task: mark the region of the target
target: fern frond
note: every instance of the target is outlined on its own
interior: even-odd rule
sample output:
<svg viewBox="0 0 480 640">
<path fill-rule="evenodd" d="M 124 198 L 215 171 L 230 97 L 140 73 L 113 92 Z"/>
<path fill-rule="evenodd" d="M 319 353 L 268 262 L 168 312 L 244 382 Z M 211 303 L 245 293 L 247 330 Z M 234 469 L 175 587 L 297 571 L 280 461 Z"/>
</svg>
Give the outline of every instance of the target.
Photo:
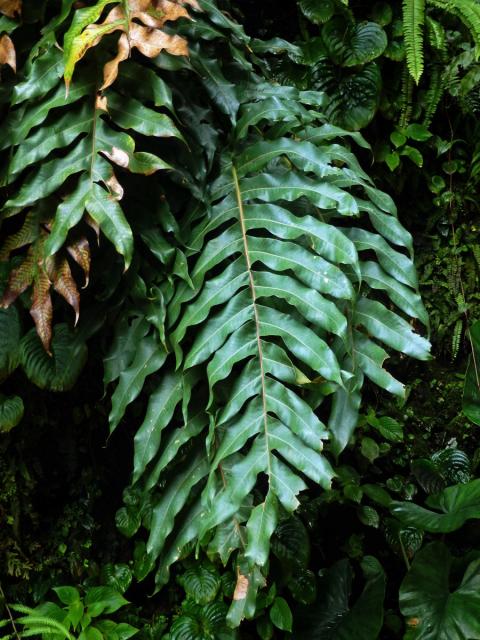
<svg viewBox="0 0 480 640">
<path fill-rule="evenodd" d="M 201 421 L 192 432 L 192 448 L 182 469 L 160 494 L 152 513 L 147 551 L 161 565 L 156 580 L 159 587 L 168 579 L 168 568 L 191 539 L 201 539 L 225 526 L 241 533 L 227 536 L 251 566 L 263 567 L 268 557 L 270 539 L 282 509 L 291 512 L 299 505 L 297 494 L 305 488 L 305 477 L 327 489 L 334 473 L 321 447 L 329 433 L 336 453 L 345 447 L 357 419 L 357 389 L 365 375 L 392 393 L 403 394 L 403 386 L 382 367 L 387 352 L 365 334 L 374 335 L 386 345 L 421 358 L 427 357 L 427 342 L 413 333 L 407 322 L 374 298 L 377 289 L 387 296 L 401 313 L 428 322 L 418 294 L 412 260 L 389 243 L 409 248 L 412 240 L 399 225 L 391 198 L 375 189 L 351 152 L 339 144 L 329 144 L 323 126 L 315 127 L 317 116 L 301 103 L 301 96 L 284 87 L 273 101 L 270 97 L 243 106 L 235 131 L 237 143 L 231 158 L 223 158 L 222 171 L 210 187 L 211 208 L 197 213 L 185 242 L 191 263 L 190 283 L 180 283 L 168 306 L 170 340 L 177 359 L 178 374 L 164 374 L 135 439 L 135 480 L 140 480 L 153 462 L 155 481 L 163 479 L 170 456 L 160 453 L 160 442 L 177 405 L 183 403 L 186 431 L 194 425 L 188 406 L 192 397 L 200 398 L 205 391 L 194 392 L 192 387 L 207 383 L 205 407 L 210 423 L 206 434 Z M 319 377 L 333 390 L 333 407 L 328 429 L 301 394 L 302 384 Z M 283 121 L 292 108 L 312 123 L 311 127 Z M 259 473 L 265 474 L 267 489 L 255 503 L 253 492 Z M 372 230 L 357 228 L 349 222 L 362 213 L 369 217 Z M 218 554 L 225 557 L 221 538 L 211 538 L 208 552 L 218 540 Z M 354 314 L 352 338 L 347 336 L 348 314 Z M 365 252 L 376 254 L 379 263 L 359 257 Z M 197 434 L 206 439 L 207 455 L 202 453 Z M 282 123 L 282 133 L 275 136 L 277 119 Z M 366 295 L 356 296 L 361 281 Z M 344 221 L 341 228 L 332 223 L 335 217 Z M 362 191 L 364 198 L 352 194 L 354 187 Z M 328 222 L 322 222 L 320 212 L 328 212 Z M 265 138 L 257 133 L 266 126 Z"/>
<path fill-rule="evenodd" d="M 41 615 L 36 615 L 34 610 L 27 615 L 17 618 L 15 622 L 28 628 L 21 632 L 26 633 L 30 635 L 34 635 L 46 633 L 50 633 L 55 635 L 59 635 L 68 640 L 74 640 L 67 627 L 53 618 Z M 48 632 L 43 630 L 48 628 Z"/>
<path fill-rule="evenodd" d="M 445 60 L 447 51 L 446 38 L 445 29 L 441 23 L 427 15 L 426 17 L 427 35 L 429 44 L 435 51 L 441 55 L 442 60 Z"/>
<path fill-rule="evenodd" d="M 468 29 L 477 48 L 477 51 L 480 51 L 480 6 L 477 2 L 470 0 L 427 0 L 428 4 L 444 11 L 451 13 L 460 19 Z"/>
<path fill-rule="evenodd" d="M 476 244 L 474 245 L 472 245 L 471 249 L 477 265 L 477 267 L 480 271 L 480 245 Z"/>
<path fill-rule="evenodd" d="M 413 106 L 413 79 L 406 65 L 405 65 L 402 72 L 402 84 L 401 103 L 399 125 L 401 128 L 405 128 L 409 124 L 411 117 Z"/>
<path fill-rule="evenodd" d="M 463 321 L 464 320 L 460 319 L 456 321 L 453 332 L 451 342 L 451 355 L 452 363 L 456 358 L 460 348 L 462 334 L 463 332 Z"/>
<path fill-rule="evenodd" d="M 445 85 L 443 77 L 443 69 L 435 66 L 430 73 L 430 84 L 424 98 L 425 111 L 423 119 L 423 125 L 428 128 L 430 125 L 439 105 L 445 90 Z"/>
<path fill-rule="evenodd" d="M 416 84 L 418 84 L 424 69 L 424 40 L 425 6 L 425 0 L 403 0 L 403 26 L 407 66 L 410 73 Z"/>
<path fill-rule="evenodd" d="M 62 638 L 69 638 L 73 640 L 73 636 L 68 636 L 63 632 L 51 626 L 43 626 L 39 625 L 38 627 L 36 626 L 30 629 L 25 629 L 18 633 L 20 638 L 36 636 L 43 636 L 45 635 Z"/>
<path fill-rule="evenodd" d="M 299 507 L 299 495 L 311 482 L 328 489 L 333 476 L 331 460 L 347 446 L 358 420 L 364 377 L 391 393 L 403 396 L 404 386 L 383 366 L 390 350 L 427 360 L 429 343 L 412 329 L 409 319 L 415 318 L 427 326 L 428 318 L 419 296 L 410 235 L 400 224 L 392 198 L 377 189 L 343 140 L 347 136 L 363 145 L 362 138 L 326 123 L 317 108 L 324 102 L 323 93 L 273 85 L 259 78 L 239 91 L 227 69 L 194 42 L 190 62 L 200 77 L 187 76 L 190 83 L 199 82 L 219 110 L 226 115 L 223 134 L 211 139 L 206 153 L 204 140 L 191 132 L 203 116 L 190 107 L 190 86 L 176 92 L 195 163 L 191 173 L 182 172 L 182 189 L 191 191 L 177 212 L 181 231 L 175 235 L 182 260 L 165 300 L 162 343 L 153 317 L 141 328 L 123 321 L 108 361 L 108 380 L 120 379 L 112 402 L 111 425 L 119 424 L 129 401 L 138 396 L 148 374 L 152 391 L 143 421 L 135 436 L 133 488 L 120 513 L 123 531 L 130 536 L 142 525 L 148 530 L 146 569 L 158 567 L 155 579 L 157 590 L 167 583 L 171 566 L 195 543 L 207 546 L 209 556 L 236 563 L 237 583 L 228 621 L 234 625 L 255 614 L 255 593 L 264 583 L 262 571 L 268 562 L 271 536 L 279 520 Z M 197 599 L 213 597 L 218 581 L 195 577 Z M 130 343 L 133 332 L 139 339 L 125 354 L 120 345 Z M 215 33 L 226 24 L 215 16 Z M 227 44 L 233 33 L 229 28 L 222 37 Z M 329 438 L 329 453 L 322 449 Z M 147 498 L 153 509 L 143 507 Z"/>
</svg>

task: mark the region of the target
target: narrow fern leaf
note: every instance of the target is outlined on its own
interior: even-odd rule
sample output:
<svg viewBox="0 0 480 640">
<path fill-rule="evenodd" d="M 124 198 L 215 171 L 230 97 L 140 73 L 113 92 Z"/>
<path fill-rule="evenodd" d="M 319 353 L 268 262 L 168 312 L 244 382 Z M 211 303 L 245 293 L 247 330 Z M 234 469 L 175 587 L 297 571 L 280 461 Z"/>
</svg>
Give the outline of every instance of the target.
<svg viewBox="0 0 480 640">
<path fill-rule="evenodd" d="M 407 65 L 409 72 L 414 80 L 418 84 L 424 69 L 424 39 L 423 29 L 425 21 L 425 0 L 403 0 L 403 26 Z"/>
</svg>

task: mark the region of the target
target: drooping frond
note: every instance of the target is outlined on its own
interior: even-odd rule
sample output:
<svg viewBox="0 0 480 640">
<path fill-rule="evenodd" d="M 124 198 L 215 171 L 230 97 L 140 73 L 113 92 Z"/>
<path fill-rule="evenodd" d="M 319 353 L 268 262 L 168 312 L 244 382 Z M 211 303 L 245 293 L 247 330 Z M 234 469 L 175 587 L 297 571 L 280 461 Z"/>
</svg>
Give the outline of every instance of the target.
<svg viewBox="0 0 480 640">
<path fill-rule="evenodd" d="M 424 36 L 423 31 L 425 20 L 425 0 L 403 0 L 403 26 L 407 67 L 413 79 L 418 84 L 423 72 L 424 66 Z"/>
</svg>

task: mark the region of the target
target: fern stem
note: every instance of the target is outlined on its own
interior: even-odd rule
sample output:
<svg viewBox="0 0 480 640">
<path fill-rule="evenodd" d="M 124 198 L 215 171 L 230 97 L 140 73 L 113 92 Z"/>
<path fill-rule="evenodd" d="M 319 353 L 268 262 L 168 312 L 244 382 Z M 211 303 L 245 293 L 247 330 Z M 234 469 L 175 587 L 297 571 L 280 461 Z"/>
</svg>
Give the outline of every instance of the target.
<svg viewBox="0 0 480 640">
<path fill-rule="evenodd" d="M 20 640 L 20 635 L 16 627 L 14 619 L 9 606 L 6 601 L 5 595 L 2 586 L 0 582 L 0 595 L 3 601 L 14 633 L 14 636 L 18 639 L 16 640 Z"/>
<path fill-rule="evenodd" d="M 249 283 L 252 299 L 259 363 L 261 381 L 262 399 L 263 417 L 265 440 L 267 451 L 268 477 L 271 478 L 271 459 L 268 441 L 268 425 L 267 398 L 264 367 L 263 360 L 263 351 L 258 311 L 256 303 L 256 293 L 255 286 L 249 253 L 248 242 L 241 191 L 237 173 L 235 167 L 232 162 L 232 170 L 238 207 L 239 211 L 239 216 L 244 248 L 244 252 L 249 279 Z"/>
</svg>

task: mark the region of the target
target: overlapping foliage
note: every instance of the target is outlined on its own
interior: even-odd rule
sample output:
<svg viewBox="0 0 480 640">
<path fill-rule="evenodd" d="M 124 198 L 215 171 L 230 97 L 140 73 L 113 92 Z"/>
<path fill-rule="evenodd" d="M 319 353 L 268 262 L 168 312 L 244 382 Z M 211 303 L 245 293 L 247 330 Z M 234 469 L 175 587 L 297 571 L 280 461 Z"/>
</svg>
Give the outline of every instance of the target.
<svg viewBox="0 0 480 640">
<path fill-rule="evenodd" d="M 2 144 L 2 291 L 0 366 L 2 379 L 20 367 L 35 385 L 55 391 L 72 388 L 85 361 L 87 340 L 104 325 L 101 343 L 112 342 L 104 361 L 105 393 L 111 397 L 110 430 L 117 438 L 135 430 L 132 480 L 116 519 L 118 530 L 134 542 L 133 560 L 111 579 L 133 574 L 140 581 L 155 573 L 156 592 L 169 583 L 175 563 L 190 558 L 178 580 L 187 595 L 166 638 L 237 637 L 230 628 L 253 617 L 259 637 L 271 639 L 276 629 L 310 637 L 347 637 L 360 626 L 366 637 L 377 637 L 384 621 L 385 573 L 377 559 L 365 554 L 361 567 L 366 587 L 355 602 L 350 591 L 360 544 L 353 533 L 343 550 L 351 557 L 332 564 L 320 582 L 309 568 L 311 513 L 324 514 L 330 503 L 350 507 L 363 527 L 381 530 L 395 557 L 404 558 L 407 567 L 429 532 L 453 531 L 466 522 L 457 512 L 478 518 L 469 458 L 454 446 L 414 462 L 411 473 L 423 492 L 443 491 L 427 500 L 429 510 L 409 501 L 417 489 L 408 478 L 378 479 L 384 456 L 403 439 L 403 418 L 361 411 L 363 388 L 391 393 L 403 403 L 406 388 L 383 366 L 390 355 L 397 366 L 408 358 L 429 359 L 428 317 L 419 295 L 411 236 L 399 221 L 394 203 L 369 174 L 370 146 L 356 130 L 366 126 L 380 106 L 383 57 L 395 62 L 404 56 L 398 6 L 377 3 L 364 23 L 342 2 L 298 2 L 303 16 L 320 29 L 320 36 L 296 42 L 251 40 L 231 15 L 209 0 L 196 2 L 99 0 L 80 7 L 64 1 L 61 16 L 49 12 L 36 46 L 23 47 L 18 11 L 12 9 L 0 24 L 7 75 L 1 95 L 7 125 Z M 444 56 L 443 29 L 421 3 L 404 3 L 403 23 L 408 68 L 418 82 L 422 68 L 422 32 L 437 55 Z M 429 606 L 436 625 L 442 610 L 433 606 L 418 574 L 428 553 L 440 559 L 438 571 L 450 570 L 449 553 L 437 546 L 420 551 L 400 591 L 401 611 L 413 620 L 420 606 Z M 397 127 L 390 137 L 395 152 L 420 164 L 430 132 L 425 124 Z M 22 399 L 0 396 L 0 432 L 14 428 L 22 417 Z M 292 618 L 286 594 L 299 604 L 318 604 L 313 616 Z M 341 453 L 355 442 L 346 455 L 361 457 L 358 469 L 338 461 Z M 414 114 L 431 118 L 439 102 L 433 100 Z M 465 584 L 478 579 L 474 561 L 465 574 Z M 15 44 L 19 75 L 13 77 L 12 48 Z M 151 623 L 150 634 L 157 637 L 166 625 Z M 75 310 L 76 330 L 68 309 L 52 288 Z M 452 62 L 452 74 L 465 72 L 459 59 Z M 36 326 L 24 334 L 30 310 Z M 405 97 L 412 81 L 404 73 Z M 427 633 L 421 624 L 412 637 Z M 95 579 L 110 580 L 109 570 Z"/>
</svg>

